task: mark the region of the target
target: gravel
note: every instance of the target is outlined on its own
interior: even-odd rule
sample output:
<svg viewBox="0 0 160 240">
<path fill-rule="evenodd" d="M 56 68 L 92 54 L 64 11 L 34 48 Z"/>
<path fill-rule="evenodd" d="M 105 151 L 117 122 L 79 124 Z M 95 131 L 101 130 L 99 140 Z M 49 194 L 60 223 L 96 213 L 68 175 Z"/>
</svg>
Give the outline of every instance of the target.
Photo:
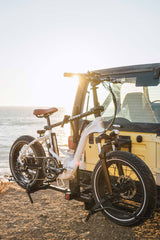
<svg viewBox="0 0 160 240">
<path fill-rule="evenodd" d="M 15 240 L 19 239 L 23 240 L 28 239 L 28 240 L 32 239 L 47 240 L 51 239 L 58 240 L 72 240 L 76 239 L 87 240 L 119 240 L 123 239 L 127 240 L 160 239 L 160 213 L 156 212 L 154 218 L 148 220 L 140 226 L 132 227 L 123 227 L 115 224 L 105 218 L 100 212 L 91 216 L 90 220 L 86 224 L 84 221 L 89 211 L 84 210 L 84 204 L 74 200 L 68 201 L 64 199 L 63 193 L 50 190 L 42 190 L 31 195 L 35 204 L 31 204 L 27 195 L 24 190 L 15 183 L 11 184 L 5 184 L 5 190 L 0 189 L 0 239 L 10 239 Z"/>
</svg>

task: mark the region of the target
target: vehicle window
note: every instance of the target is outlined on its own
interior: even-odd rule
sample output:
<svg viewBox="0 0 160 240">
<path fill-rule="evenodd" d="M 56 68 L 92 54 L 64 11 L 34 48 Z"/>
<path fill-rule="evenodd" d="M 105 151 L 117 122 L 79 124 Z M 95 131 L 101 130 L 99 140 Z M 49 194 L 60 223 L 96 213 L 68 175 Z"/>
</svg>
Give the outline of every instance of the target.
<svg viewBox="0 0 160 240">
<path fill-rule="evenodd" d="M 121 89 L 121 107 L 119 112 L 117 116 L 120 117 L 124 118 L 130 121 L 131 122 L 138 122 L 142 123 L 146 122 L 151 123 L 155 123 L 156 121 L 156 119 L 153 111 L 146 95 L 143 87 L 136 87 L 135 83 L 123 83 Z"/>
<path fill-rule="evenodd" d="M 160 103 L 160 84 L 157 86 L 149 86 L 148 89 L 149 101 L 152 102 L 158 102 L 159 101 Z"/>
<path fill-rule="evenodd" d="M 103 105 L 104 107 L 104 113 L 103 111 L 102 116 L 105 120 L 109 120 L 112 119 L 114 112 L 114 105 L 112 99 L 112 97 L 110 93 L 106 84 L 102 84 L 102 83 L 97 86 L 97 90 L 99 105 Z M 92 88 L 91 90 L 91 86 L 89 83 L 88 89 L 86 95 L 83 111 L 83 112 L 87 111 L 92 108 L 94 107 L 93 99 Z M 94 115 L 89 115 L 87 118 L 87 120 L 91 120 L 91 122 L 94 118 Z M 112 87 L 113 89 L 113 86 Z M 119 91 L 118 92 L 119 94 Z"/>
<path fill-rule="evenodd" d="M 158 123 L 160 123 L 160 84 L 157 86 L 149 86 L 148 89 L 148 96 L 151 106 L 156 118 Z"/>
<path fill-rule="evenodd" d="M 117 116 L 115 117 L 120 117 L 129 120 L 130 122 L 147 123 L 160 123 L 160 84 L 157 86 L 147 86 L 149 87 L 136 86 L 135 78 L 130 79 L 122 79 L 121 84 L 112 84 L 112 89 L 116 97 L 117 103 Z M 98 87 L 97 91 L 98 95 L 99 104 L 104 106 L 104 111 L 102 114 L 104 121 L 108 121 L 113 118 L 114 110 L 114 106 L 111 95 L 107 87 L 107 84 L 101 83 Z M 89 84 L 83 111 L 86 111 L 94 107 L 91 87 Z M 91 115 L 86 119 L 93 120 L 95 116 Z"/>
<path fill-rule="evenodd" d="M 120 99 L 122 105 L 124 101 L 124 100 L 126 97 L 126 95 L 131 93 L 138 92 L 143 92 L 143 87 L 136 87 L 135 83 L 124 83 L 121 85 L 121 89 L 120 96 L 121 94 Z"/>
</svg>

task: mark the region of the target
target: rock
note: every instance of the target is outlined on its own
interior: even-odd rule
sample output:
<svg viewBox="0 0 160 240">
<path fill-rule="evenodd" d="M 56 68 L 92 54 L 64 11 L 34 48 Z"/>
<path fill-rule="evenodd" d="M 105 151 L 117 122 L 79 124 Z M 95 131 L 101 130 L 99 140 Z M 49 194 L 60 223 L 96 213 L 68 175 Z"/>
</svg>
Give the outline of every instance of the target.
<svg viewBox="0 0 160 240">
<path fill-rule="evenodd" d="M 88 232 L 81 233 L 79 236 L 80 238 L 84 238 L 88 236 L 90 234 L 89 230 Z"/>
</svg>

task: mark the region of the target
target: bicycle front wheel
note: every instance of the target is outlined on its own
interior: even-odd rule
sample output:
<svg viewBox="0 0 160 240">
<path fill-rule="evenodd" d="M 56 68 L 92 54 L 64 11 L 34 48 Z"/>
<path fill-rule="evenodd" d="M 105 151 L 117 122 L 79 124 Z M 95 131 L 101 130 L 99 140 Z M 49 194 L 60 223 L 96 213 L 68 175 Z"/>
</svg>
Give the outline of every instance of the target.
<svg viewBox="0 0 160 240">
<path fill-rule="evenodd" d="M 102 166 L 101 161 L 99 161 L 95 167 L 92 178 L 92 185 L 94 197 L 95 201 L 99 203 L 102 209 L 103 214 L 108 218 L 114 222 L 120 225 L 126 226 L 130 226 L 137 225 L 145 220 L 151 216 L 156 205 L 156 187 L 154 179 L 151 172 L 145 163 L 141 159 L 134 155 L 128 152 L 116 151 L 106 154 L 106 164 L 108 171 L 110 179 L 112 190 L 112 194 L 109 193 L 106 180 Z"/>
</svg>

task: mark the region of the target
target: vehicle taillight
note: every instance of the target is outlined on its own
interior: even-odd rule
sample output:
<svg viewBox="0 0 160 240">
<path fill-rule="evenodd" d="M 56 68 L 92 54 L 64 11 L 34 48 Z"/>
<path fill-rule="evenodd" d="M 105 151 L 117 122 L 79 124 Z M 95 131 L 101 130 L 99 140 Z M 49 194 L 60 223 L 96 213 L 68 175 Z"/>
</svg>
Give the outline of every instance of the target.
<svg viewBox="0 0 160 240">
<path fill-rule="evenodd" d="M 73 136 L 69 136 L 68 139 L 68 145 L 69 149 L 70 149 L 74 150 L 75 148 L 73 140 Z"/>
</svg>

